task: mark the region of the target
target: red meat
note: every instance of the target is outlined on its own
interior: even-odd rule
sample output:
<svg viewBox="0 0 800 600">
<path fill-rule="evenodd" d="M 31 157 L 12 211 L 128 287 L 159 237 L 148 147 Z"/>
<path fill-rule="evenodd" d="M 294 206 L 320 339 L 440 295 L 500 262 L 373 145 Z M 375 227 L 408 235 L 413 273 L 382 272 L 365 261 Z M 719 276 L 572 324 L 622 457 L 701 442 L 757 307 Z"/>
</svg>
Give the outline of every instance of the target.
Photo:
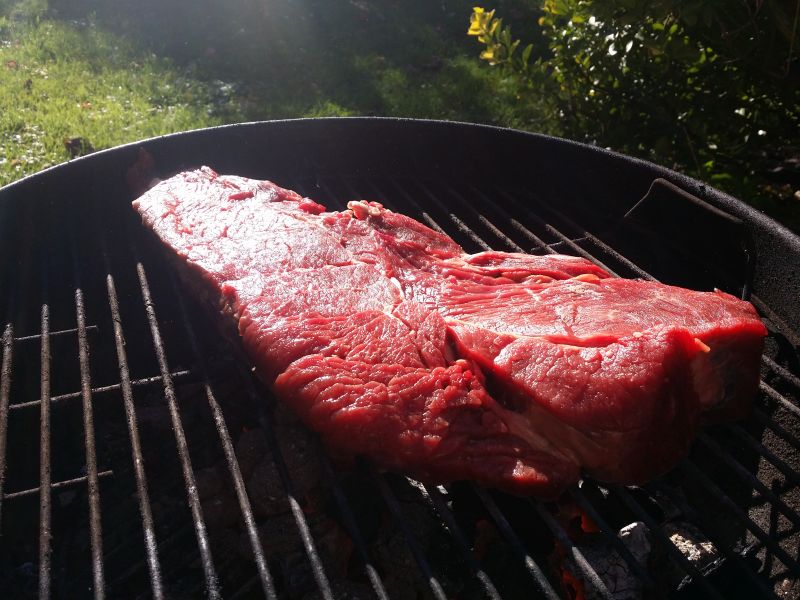
<svg viewBox="0 0 800 600">
<path fill-rule="evenodd" d="M 467 479 L 515 493 L 553 497 L 585 473 L 608 482 L 640 483 L 670 468 L 685 455 L 700 422 L 709 414 L 717 420 L 742 417 L 755 393 L 765 329 L 751 305 L 722 292 L 698 292 L 651 282 L 615 278 L 584 259 L 560 255 L 540 256 L 494 252 L 467 255 L 452 239 L 372 202 L 352 202 L 346 212 L 325 212 L 325 207 L 269 182 L 219 175 L 205 167 L 162 182 L 133 203 L 143 219 L 208 295 L 219 298 L 226 314 L 237 320 L 243 344 L 261 377 L 337 454 L 365 454 L 380 465 L 435 483 Z"/>
</svg>

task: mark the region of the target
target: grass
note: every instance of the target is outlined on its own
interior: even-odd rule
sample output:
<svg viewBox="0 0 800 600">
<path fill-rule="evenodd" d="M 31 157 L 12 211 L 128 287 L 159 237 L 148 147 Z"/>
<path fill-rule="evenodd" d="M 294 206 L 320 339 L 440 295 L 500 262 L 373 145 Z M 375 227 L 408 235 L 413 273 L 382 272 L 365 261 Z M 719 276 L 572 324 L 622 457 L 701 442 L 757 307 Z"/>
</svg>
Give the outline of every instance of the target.
<svg viewBox="0 0 800 600">
<path fill-rule="evenodd" d="M 216 87 L 179 73 L 169 61 L 136 50 L 122 38 L 105 33 L 94 27 L 83 27 L 57 22 L 45 22 L 23 30 L 11 28 L 7 22 L 1 24 L 2 42 L 0 49 L 0 105 L 7 107 L 0 115 L 0 185 L 70 158 L 65 142 L 71 138 L 81 138 L 97 149 L 152 136 L 193 128 L 208 126 L 238 118 L 237 110 L 224 87 Z"/>
<path fill-rule="evenodd" d="M 307 0 L 302 9 L 287 0 L 272 0 L 280 10 L 268 14 L 242 3 L 211 5 L 209 14 L 187 27 L 185 16 L 192 6 L 176 2 L 111 3 L 97 1 L 92 19 L 85 19 L 85 13 L 67 14 L 68 2 L 40 20 L 12 21 L 0 17 L 0 105 L 7 108 L 0 113 L 0 186 L 71 157 L 65 141 L 81 137 L 96 150 L 157 135 L 239 121 L 299 117 L 362 115 L 383 115 L 462 120 L 548 131 L 553 127 L 537 118 L 535 103 L 523 102 L 514 83 L 478 62 L 473 45 L 465 35 L 468 4 L 451 11 L 426 0 L 409 0 L 405 3 L 329 2 L 325 0 Z"/>
</svg>

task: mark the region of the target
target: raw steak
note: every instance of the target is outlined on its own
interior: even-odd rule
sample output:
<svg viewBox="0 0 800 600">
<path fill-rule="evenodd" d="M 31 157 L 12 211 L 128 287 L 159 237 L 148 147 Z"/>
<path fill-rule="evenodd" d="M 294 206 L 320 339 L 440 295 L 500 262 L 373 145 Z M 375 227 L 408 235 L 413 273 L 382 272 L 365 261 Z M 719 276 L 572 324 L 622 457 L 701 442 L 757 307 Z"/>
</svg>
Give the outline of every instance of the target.
<svg viewBox="0 0 800 600">
<path fill-rule="evenodd" d="M 133 203 L 145 222 L 179 260 L 183 271 L 237 323 L 244 347 L 262 379 L 335 451 L 342 455 L 364 454 L 380 465 L 435 483 L 467 479 L 515 493 L 553 497 L 585 473 L 607 482 L 638 483 L 667 470 L 685 455 L 699 423 L 712 414 L 716 420 L 742 417 L 756 389 L 765 329 L 751 305 L 722 292 L 697 292 L 656 283 L 616 278 L 582 258 L 486 252 L 468 256 L 453 240 L 376 203 L 357 201 L 344 212 L 326 212 L 324 206 L 268 182 L 218 175 L 207 167 L 163 181 Z"/>
</svg>

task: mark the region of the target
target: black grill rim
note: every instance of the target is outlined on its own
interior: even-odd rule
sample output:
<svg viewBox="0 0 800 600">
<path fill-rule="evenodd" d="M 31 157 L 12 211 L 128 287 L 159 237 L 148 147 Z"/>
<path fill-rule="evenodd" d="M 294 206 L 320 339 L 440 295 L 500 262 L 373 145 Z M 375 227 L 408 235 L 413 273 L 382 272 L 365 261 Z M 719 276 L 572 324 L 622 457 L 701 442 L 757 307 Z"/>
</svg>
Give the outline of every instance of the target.
<svg viewBox="0 0 800 600">
<path fill-rule="evenodd" d="M 7 199 L 4 194 L 17 194 L 19 188 L 40 183 L 42 178 L 60 175 L 64 172 L 71 174 L 72 170 L 79 167 L 95 166 L 96 161 L 116 160 L 123 155 L 134 156 L 140 147 L 149 151 L 160 145 L 170 145 L 185 141 L 197 142 L 212 141 L 222 133 L 247 133 L 285 127 L 291 129 L 319 128 L 323 130 L 343 125 L 352 128 L 386 125 L 402 127 L 416 126 L 433 130 L 442 129 L 445 135 L 471 131 L 482 131 L 498 136 L 520 136 L 554 148 L 562 148 L 608 158 L 632 169 L 644 168 L 655 177 L 661 177 L 731 213 L 757 226 L 766 228 L 800 251 L 800 236 L 748 204 L 708 184 L 658 164 L 608 149 L 577 141 L 550 135 L 485 124 L 448 120 L 439 120 L 391 117 L 330 117 L 281 119 L 228 124 L 152 137 L 105 149 L 52 166 L 0 187 L 0 203 Z"/>
</svg>

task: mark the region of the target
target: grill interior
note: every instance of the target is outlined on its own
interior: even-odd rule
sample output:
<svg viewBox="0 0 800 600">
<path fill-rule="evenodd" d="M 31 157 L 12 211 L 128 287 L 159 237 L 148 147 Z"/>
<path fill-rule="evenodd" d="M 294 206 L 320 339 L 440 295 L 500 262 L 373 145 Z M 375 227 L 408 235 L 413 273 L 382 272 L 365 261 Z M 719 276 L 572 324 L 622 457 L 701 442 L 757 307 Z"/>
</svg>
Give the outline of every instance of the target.
<svg viewBox="0 0 800 600">
<path fill-rule="evenodd" d="M 642 488 L 601 485 L 586 479 L 554 504 L 514 498 L 463 483 L 442 487 L 423 485 L 395 474 L 379 474 L 368 464 L 340 465 L 324 454 L 312 436 L 285 437 L 298 428 L 248 370 L 238 348 L 219 337 L 200 304 L 181 287 L 128 206 L 131 196 L 122 178 L 81 181 L 81 196 L 28 187 L 29 201 L 0 202 L 0 314 L 4 324 L 0 378 L 0 587 L 13 597 L 381 598 L 458 598 L 798 597 L 800 502 L 798 494 L 800 366 L 795 333 L 756 292 L 752 298 L 771 331 L 762 365 L 761 392 L 748 422 L 706 428 L 688 458 L 673 471 Z M 617 274 L 748 295 L 753 277 L 746 257 L 726 253 L 720 258 L 669 246 L 658 226 L 643 221 L 630 226 L 577 191 L 572 197 L 552 188 L 466 182 L 465 178 L 347 173 L 310 177 L 302 170 L 262 175 L 340 211 L 350 199 L 374 199 L 450 235 L 470 253 L 488 249 L 582 255 Z M 264 449 L 267 489 L 254 489 L 251 460 L 244 457 L 245 440 L 258 440 Z M 646 530 L 651 550 L 643 558 L 616 532 L 636 521 Z M 710 555 L 697 562 L 681 541 L 690 531 Z M 617 572 L 601 560 L 616 552 Z M 624 571 L 625 582 L 610 576 Z"/>
</svg>

